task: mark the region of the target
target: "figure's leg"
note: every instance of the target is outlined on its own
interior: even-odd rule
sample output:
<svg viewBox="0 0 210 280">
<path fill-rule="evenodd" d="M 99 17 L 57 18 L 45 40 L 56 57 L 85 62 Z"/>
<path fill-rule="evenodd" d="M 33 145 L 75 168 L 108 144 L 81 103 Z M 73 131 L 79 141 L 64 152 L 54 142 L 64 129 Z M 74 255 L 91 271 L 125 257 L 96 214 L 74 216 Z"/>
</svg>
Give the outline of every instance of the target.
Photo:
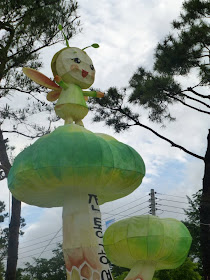
<svg viewBox="0 0 210 280">
<path fill-rule="evenodd" d="M 68 124 L 72 124 L 73 122 L 73 118 L 69 117 L 66 119 L 65 120 L 65 125 Z"/>
<path fill-rule="evenodd" d="M 79 125 L 84 127 L 84 125 L 82 121 L 83 120 L 78 120 L 74 122 L 76 123 L 74 124 Z"/>
</svg>

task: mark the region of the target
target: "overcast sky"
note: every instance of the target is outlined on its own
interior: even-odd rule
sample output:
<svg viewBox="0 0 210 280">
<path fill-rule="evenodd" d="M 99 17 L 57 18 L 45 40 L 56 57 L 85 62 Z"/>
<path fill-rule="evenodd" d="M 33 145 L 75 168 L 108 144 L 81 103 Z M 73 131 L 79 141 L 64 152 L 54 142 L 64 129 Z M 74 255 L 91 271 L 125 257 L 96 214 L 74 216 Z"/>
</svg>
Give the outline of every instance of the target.
<svg viewBox="0 0 210 280">
<path fill-rule="evenodd" d="M 83 48 L 96 42 L 101 46 L 98 50 L 89 48 L 87 52 L 92 59 L 96 70 L 96 79 L 93 86 L 104 91 L 111 86 L 124 87 L 128 86 L 128 82 L 139 65 L 152 70 L 154 48 L 171 29 L 171 23 L 173 19 L 177 18 L 180 12 L 182 0 L 108 0 L 80 0 L 78 14 L 81 15 L 82 32 L 69 42 L 70 46 Z M 158 198 L 164 200 L 158 200 L 158 214 L 162 217 L 175 217 L 180 220 L 184 217 L 182 208 L 187 207 L 185 196 L 193 194 L 202 187 L 203 170 L 204 166 L 202 161 L 194 158 L 171 146 L 145 129 L 136 127 L 120 134 L 116 134 L 101 123 L 91 123 L 91 113 L 84 120 L 85 127 L 94 132 L 105 132 L 136 149 L 144 159 L 146 166 L 146 175 L 141 186 L 129 196 L 114 202 L 108 203 L 101 207 L 104 220 L 108 220 L 113 218 L 118 219 L 130 214 L 143 214 L 149 210 L 148 203 L 150 189 L 154 187 Z M 141 121 L 177 143 L 200 155 L 204 156 L 206 148 L 206 140 L 209 124 L 207 117 L 177 104 L 171 108 L 171 112 L 177 118 L 176 122 L 171 123 L 164 129 L 148 121 L 146 111 L 141 109 Z M 33 256 L 37 257 L 61 227 L 61 221 L 62 208 L 42 209 L 24 204 L 21 215 L 26 218 L 25 236 L 21 238 L 21 249 L 19 259 L 19 265 L 31 259 L 26 256 Z M 44 62 L 44 66 L 41 72 L 52 78 L 50 64 L 53 54 L 64 46 L 60 44 L 40 53 Z M 5 182 L 1 182 L 2 187 L 1 198 L 8 204 L 8 191 Z M 48 247 L 41 257 L 47 257 L 53 245 Z M 196 75 L 192 74 L 190 78 L 191 82 L 196 84 Z M 182 83 L 187 85 L 188 80 L 181 79 Z M 33 247 L 30 245 L 37 242 L 41 244 Z M 162 206 L 165 205 L 173 205 L 178 208 Z M 59 237 L 51 243 L 63 238 Z M 38 251 L 33 250 L 39 247 Z M 129 204 L 131 208 L 128 212 Z M 61 236 L 60 231 L 57 236 Z M 40 243 L 45 240 L 49 241 Z"/>
</svg>

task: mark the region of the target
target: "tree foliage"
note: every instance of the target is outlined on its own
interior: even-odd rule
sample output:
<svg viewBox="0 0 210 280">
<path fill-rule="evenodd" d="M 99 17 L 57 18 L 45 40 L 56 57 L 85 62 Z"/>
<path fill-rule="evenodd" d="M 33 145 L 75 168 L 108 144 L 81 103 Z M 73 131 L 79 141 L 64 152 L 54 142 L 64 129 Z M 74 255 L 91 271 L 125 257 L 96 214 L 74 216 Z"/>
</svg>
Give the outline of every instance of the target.
<svg viewBox="0 0 210 280">
<path fill-rule="evenodd" d="M 66 272 L 61 243 L 57 245 L 59 246 L 54 250 L 53 251 L 53 257 L 49 259 L 41 258 L 35 258 L 33 264 L 27 263 L 24 265 L 27 266 L 23 269 L 18 269 L 17 272 L 17 280 L 28 280 L 32 279 L 37 280 L 66 280 Z"/>
<path fill-rule="evenodd" d="M 162 43 L 159 43 L 155 51 L 155 58 L 153 71 L 149 71 L 140 66 L 131 78 L 128 87 L 120 90 L 114 87 L 107 90 L 106 97 L 99 100 L 91 100 L 91 108 L 95 114 L 94 121 L 103 121 L 109 126 L 111 126 L 118 132 L 125 130 L 132 126 L 142 126 L 150 130 L 152 130 L 141 123 L 141 107 L 147 110 L 149 120 L 165 125 L 167 121 L 173 121 L 177 118 L 171 114 L 169 105 L 179 103 L 198 112 L 209 115 L 210 113 L 210 107 L 209 103 L 210 95 L 203 94 L 203 90 L 209 87 L 210 75 L 210 50 L 209 23 L 208 19 L 210 10 L 208 1 L 202 0 L 189 0 L 183 2 L 182 12 L 179 20 L 173 22 L 173 34 L 169 34 Z M 179 83 L 177 77 L 182 76 L 187 78 L 188 86 L 185 87 Z M 195 84 L 191 81 L 190 76 L 193 72 L 197 76 L 198 82 Z M 179 145 L 179 148 L 198 158 L 203 159 L 201 156 L 191 153 Z M 167 139 L 162 138 L 175 146 L 174 144 Z"/>
<path fill-rule="evenodd" d="M 210 38 L 208 17 L 210 13 L 210 10 L 208 1 L 192 0 L 183 2 L 183 10 L 180 15 L 180 19 L 173 21 L 173 28 L 177 31 L 178 35 L 168 35 L 165 39 L 163 43 L 158 44 L 155 55 L 156 60 L 155 62 L 154 69 L 161 73 L 176 75 L 186 75 L 194 68 L 199 69 L 200 83 L 203 84 L 209 84 L 209 52 Z"/>
<path fill-rule="evenodd" d="M 187 218 L 184 222 L 185 226 L 186 225 L 190 232 L 192 237 L 192 243 L 189 255 L 192 260 L 197 263 L 198 263 L 198 268 L 200 273 L 202 274 L 201 252 L 200 231 L 200 205 L 202 193 L 202 190 L 199 190 L 199 191 L 195 193 L 192 197 L 193 198 L 188 197 L 188 207 L 185 211 Z"/>
<path fill-rule="evenodd" d="M 0 121 L 3 132 L 12 133 L 10 132 L 26 135 L 25 131 L 29 131 L 28 136 L 32 138 L 42 135 L 46 131 L 42 126 L 31 121 L 27 122 L 27 118 L 42 111 L 53 109 L 45 103 L 45 98 L 41 96 L 43 89 L 35 84 L 22 73 L 22 67 L 30 67 L 36 69 L 40 68 L 42 64 L 39 58 L 41 50 L 63 41 L 62 35 L 58 28 L 58 24 L 63 25 L 64 31 L 68 39 L 69 39 L 77 33 L 80 22 L 76 13 L 78 7 L 77 2 L 72 0 L 68 1 L 42 0 L 37 1 L 29 0 L 18 1 L 16 0 L 9 1 L 3 0 L 0 4 L 0 27 L 1 33 L 0 54 L 1 58 L 0 71 L 0 79 L 1 83 L 0 88 L 1 104 Z M 15 102 L 15 95 L 21 97 L 21 102 Z M 3 128 L 4 123 L 11 124 L 8 129 Z"/>
<path fill-rule="evenodd" d="M 155 274 L 155 278 L 154 276 L 153 280 L 200 280 L 202 279 L 198 272 L 196 271 L 197 269 L 197 264 L 194 263 L 188 258 L 181 266 L 175 269 L 169 270 L 165 270 L 157 271 Z"/>
<path fill-rule="evenodd" d="M 1 223 L 4 223 L 5 219 L 6 218 L 8 217 L 8 213 L 5 213 L 5 206 L 4 202 L 0 201 L 0 280 L 3 280 L 4 272 L 4 265 L 3 261 L 7 254 L 7 250 L 8 236 L 8 229 L 1 226 Z"/>
<path fill-rule="evenodd" d="M 188 258 L 187 258 L 183 264 L 179 267 L 175 269 L 168 270 L 164 270 L 156 271 L 153 280 L 201 280 L 202 278 L 198 271 L 197 263 L 192 262 L 192 260 Z M 113 268 L 119 272 L 115 273 L 112 269 L 112 273 L 113 275 L 115 280 L 124 280 L 127 275 L 129 271 L 129 270 L 124 268 L 118 267 Z"/>
</svg>

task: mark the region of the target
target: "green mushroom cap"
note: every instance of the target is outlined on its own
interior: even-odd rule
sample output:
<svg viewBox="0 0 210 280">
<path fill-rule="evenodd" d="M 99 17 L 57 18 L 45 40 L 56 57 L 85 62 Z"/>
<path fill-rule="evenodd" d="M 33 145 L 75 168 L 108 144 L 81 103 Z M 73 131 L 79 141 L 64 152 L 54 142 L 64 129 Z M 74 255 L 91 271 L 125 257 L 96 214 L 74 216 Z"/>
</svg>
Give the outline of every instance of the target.
<svg viewBox="0 0 210 280">
<path fill-rule="evenodd" d="M 176 219 L 168 218 L 161 219 L 155 216 L 147 215 L 143 216 L 136 216 L 126 219 L 120 221 L 111 225 L 106 231 L 104 235 L 104 246 L 108 259 L 116 265 L 128 268 L 132 268 L 138 263 L 150 262 L 155 264 L 156 270 L 167 269 L 172 269 L 176 268 L 182 264 L 187 256 L 192 240 L 191 236 L 185 225 Z"/>
<path fill-rule="evenodd" d="M 100 204 L 120 198 L 129 194 L 139 186 L 145 174 L 145 165 L 140 155 L 133 149 L 129 146 L 118 141 L 114 138 L 105 134 L 93 133 L 83 127 L 73 124 L 58 127 L 54 132 L 40 138 L 32 145 L 27 148 L 17 156 L 11 169 L 8 178 L 8 185 L 10 190 L 16 199 L 26 202 L 26 203 L 43 207 L 51 207 L 62 206 L 66 197 L 72 195 L 76 197 L 80 193 L 90 193 L 98 195 L 99 202 Z"/>
</svg>

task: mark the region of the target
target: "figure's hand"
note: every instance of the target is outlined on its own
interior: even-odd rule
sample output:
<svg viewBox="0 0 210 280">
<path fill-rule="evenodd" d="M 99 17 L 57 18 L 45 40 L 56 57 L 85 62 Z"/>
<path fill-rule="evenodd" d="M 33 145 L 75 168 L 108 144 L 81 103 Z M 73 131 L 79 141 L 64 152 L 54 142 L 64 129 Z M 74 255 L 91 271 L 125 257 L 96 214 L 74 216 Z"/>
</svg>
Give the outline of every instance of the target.
<svg viewBox="0 0 210 280">
<path fill-rule="evenodd" d="M 99 91 L 97 91 L 97 96 L 95 97 L 100 98 L 104 97 L 104 93 L 103 93 Z"/>
<path fill-rule="evenodd" d="M 54 78 L 54 81 L 58 83 L 62 81 L 62 78 L 58 75 L 57 74 Z"/>
</svg>

